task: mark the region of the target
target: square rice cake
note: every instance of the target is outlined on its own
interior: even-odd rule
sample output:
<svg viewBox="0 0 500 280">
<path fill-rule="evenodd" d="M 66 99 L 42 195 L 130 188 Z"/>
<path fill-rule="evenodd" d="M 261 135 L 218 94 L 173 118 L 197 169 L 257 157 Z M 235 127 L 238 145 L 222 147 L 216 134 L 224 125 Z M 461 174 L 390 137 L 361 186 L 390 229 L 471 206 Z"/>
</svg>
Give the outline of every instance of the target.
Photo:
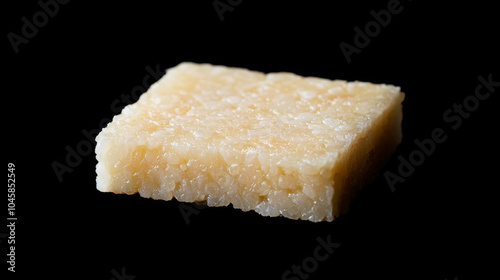
<svg viewBox="0 0 500 280">
<path fill-rule="evenodd" d="M 127 106 L 97 136 L 97 187 L 99 191 L 130 194 L 138 193 L 143 197 L 156 199 L 206 203 L 210 206 L 226 206 L 230 204 L 244 211 L 253 210 L 264 216 L 279 216 L 316 222 L 329 221 L 346 212 L 357 193 L 375 177 L 401 141 L 402 102 L 405 96 L 397 86 L 297 76 L 291 73 L 263 73 L 244 69 L 206 64 L 183 63 L 172 68 L 135 103 Z"/>
</svg>

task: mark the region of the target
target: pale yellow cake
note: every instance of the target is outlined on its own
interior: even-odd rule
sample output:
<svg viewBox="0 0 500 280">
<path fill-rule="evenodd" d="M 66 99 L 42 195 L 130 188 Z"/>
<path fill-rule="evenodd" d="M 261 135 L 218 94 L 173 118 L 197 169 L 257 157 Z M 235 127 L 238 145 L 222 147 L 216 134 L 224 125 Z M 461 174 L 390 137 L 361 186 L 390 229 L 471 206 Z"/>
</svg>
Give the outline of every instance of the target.
<svg viewBox="0 0 500 280">
<path fill-rule="evenodd" d="M 264 216 L 279 216 L 316 222 L 330 221 L 347 210 L 352 200 L 362 187 L 371 181 L 401 141 L 402 102 L 405 96 L 397 86 L 303 77 L 290 73 L 262 73 L 239 68 L 190 63 L 183 63 L 171 69 L 134 104 L 125 107 L 97 137 L 97 187 L 100 191 L 131 194 L 138 193 L 144 197 L 166 200 L 176 199 L 185 202 L 205 202 L 210 206 L 226 206 L 230 204 L 244 211 L 253 210 Z"/>
</svg>

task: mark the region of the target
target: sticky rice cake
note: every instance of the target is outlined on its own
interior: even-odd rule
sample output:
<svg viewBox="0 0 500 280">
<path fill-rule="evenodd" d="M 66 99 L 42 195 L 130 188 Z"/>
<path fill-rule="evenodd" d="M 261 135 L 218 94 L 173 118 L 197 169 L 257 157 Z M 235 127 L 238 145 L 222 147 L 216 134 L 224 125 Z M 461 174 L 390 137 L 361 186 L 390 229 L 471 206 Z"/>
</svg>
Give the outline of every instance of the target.
<svg viewBox="0 0 500 280">
<path fill-rule="evenodd" d="M 97 136 L 97 187 L 100 191 L 130 194 L 139 193 L 142 197 L 165 200 L 175 199 L 185 202 L 205 202 L 210 206 L 226 206 L 230 204 L 244 211 L 253 210 L 264 216 L 279 216 L 316 222 L 330 221 L 346 211 L 359 190 L 373 179 L 401 141 L 402 102 L 405 96 L 397 86 L 297 76 L 291 73 L 262 73 L 239 68 L 190 63 L 183 63 L 172 68 L 135 103 L 127 106 Z"/>
</svg>

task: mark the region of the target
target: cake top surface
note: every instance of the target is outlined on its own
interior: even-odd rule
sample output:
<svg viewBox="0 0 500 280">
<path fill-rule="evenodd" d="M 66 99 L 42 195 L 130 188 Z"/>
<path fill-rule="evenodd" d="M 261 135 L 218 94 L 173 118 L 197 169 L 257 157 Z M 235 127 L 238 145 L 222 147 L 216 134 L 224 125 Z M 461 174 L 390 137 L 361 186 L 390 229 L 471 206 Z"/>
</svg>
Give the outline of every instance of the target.
<svg viewBox="0 0 500 280">
<path fill-rule="evenodd" d="M 382 84 L 377 85 L 364 82 L 352 82 L 300 76 L 290 73 L 263 73 L 244 69 L 185 62 L 171 69 L 134 104 L 125 107 L 120 115 L 116 116 L 99 137 L 118 137 L 120 141 L 131 142 L 149 149 L 159 149 L 166 152 L 174 150 L 178 153 L 196 154 L 203 157 L 218 154 L 228 163 L 238 157 L 249 164 L 257 160 L 263 169 L 275 164 L 288 173 L 299 167 L 304 174 L 316 174 L 321 169 L 333 164 L 335 160 L 356 136 L 360 133 L 392 103 L 400 93 L 399 87 Z"/>
</svg>

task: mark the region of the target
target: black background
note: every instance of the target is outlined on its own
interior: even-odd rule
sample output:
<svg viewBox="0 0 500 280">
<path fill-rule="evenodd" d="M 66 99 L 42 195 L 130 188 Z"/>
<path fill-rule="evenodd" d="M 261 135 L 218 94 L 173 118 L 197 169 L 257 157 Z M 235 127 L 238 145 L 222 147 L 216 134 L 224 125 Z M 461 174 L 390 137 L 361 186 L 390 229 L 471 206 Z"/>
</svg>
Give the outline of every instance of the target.
<svg viewBox="0 0 500 280">
<path fill-rule="evenodd" d="M 3 8 L 4 25 L 4 112 L 6 161 L 16 164 L 16 276 L 49 277 L 53 279 L 117 279 L 112 271 L 123 272 L 138 279 L 281 279 L 284 272 L 313 254 L 318 237 L 342 244 L 306 279 L 484 279 L 494 266 L 493 233 L 498 217 L 493 194 L 499 183 L 492 180 L 498 173 L 498 99 L 496 91 L 455 130 L 443 118 L 444 112 L 474 93 L 480 75 L 500 82 L 497 10 L 491 5 L 481 3 L 401 1 L 402 10 L 348 64 L 339 47 L 340 42 L 353 43 L 355 25 L 362 28 L 373 19 L 369 11 L 386 9 L 388 1 L 338 1 L 330 6 L 318 1 L 243 1 L 220 20 L 212 1 L 179 1 L 160 4 L 151 1 L 109 2 L 72 1 L 59 7 L 59 12 L 15 53 L 7 35 L 9 31 L 21 35 L 24 16 L 30 19 L 40 8 L 36 1 L 20 1 Z M 87 138 L 81 132 L 99 129 L 101 121 L 115 115 L 110 105 L 122 94 L 129 95 L 148 73 L 144 67 L 167 69 L 183 61 L 202 62 L 247 68 L 264 72 L 285 71 L 331 79 L 358 80 L 399 85 L 406 94 L 404 103 L 403 142 L 383 171 L 397 172 L 397 154 L 406 157 L 415 149 L 414 139 L 428 138 L 435 127 L 443 128 L 448 137 L 393 193 L 382 175 L 365 189 L 349 213 L 330 223 L 315 223 L 267 217 L 226 207 L 201 209 L 186 225 L 177 201 L 164 202 L 132 196 L 101 193 L 95 189 L 95 155 L 91 153 L 59 181 L 51 165 L 55 162 L 65 164 L 66 147 L 75 148 Z M 6 271 L 7 239 L 1 239 L 2 270 Z"/>
</svg>

